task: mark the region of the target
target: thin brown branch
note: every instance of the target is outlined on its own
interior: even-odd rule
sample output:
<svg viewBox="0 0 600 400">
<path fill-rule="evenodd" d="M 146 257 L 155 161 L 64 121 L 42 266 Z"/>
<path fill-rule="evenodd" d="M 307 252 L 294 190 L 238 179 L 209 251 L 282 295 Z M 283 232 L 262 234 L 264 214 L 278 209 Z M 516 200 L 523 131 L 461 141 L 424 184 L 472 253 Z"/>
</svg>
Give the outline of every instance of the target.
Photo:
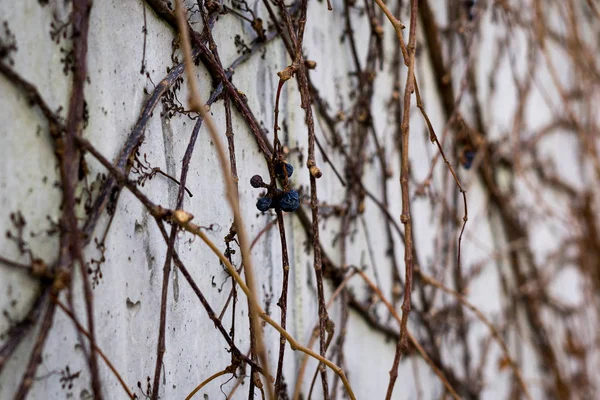
<svg viewBox="0 0 600 400">
<path fill-rule="evenodd" d="M 256 299 L 252 298 L 253 295 L 250 289 L 233 266 L 225 256 L 203 231 L 202 227 L 191 222 L 192 215 L 182 210 L 170 210 L 156 205 L 145 196 L 137 187 L 133 182 L 129 181 L 123 173 L 116 168 L 107 160 L 86 140 L 82 138 L 76 138 L 77 141 L 80 146 L 90 152 L 122 184 L 126 186 L 133 195 L 141 201 L 151 214 L 158 220 L 167 219 L 176 224 L 186 231 L 199 237 L 211 250 L 216 255 L 226 268 L 231 276 L 234 278 L 251 303 L 257 306 L 256 310 L 259 317 L 274 328 L 285 337 L 293 350 L 300 351 L 316 359 L 326 365 L 338 375 L 344 384 L 351 399 L 356 400 L 348 381 L 342 369 L 329 360 L 303 346 L 292 337 L 287 331 L 282 328 L 261 308 Z M 264 376 L 269 376 L 267 372 Z"/>
<path fill-rule="evenodd" d="M 385 400 L 391 399 L 392 394 L 402 353 L 408 346 L 407 336 L 408 330 L 407 326 L 408 316 L 411 310 L 411 298 L 413 271 L 413 248 L 412 225 L 410 209 L 409 174 L 409 132 L 411 96 L 415 88 L 415 79 L 414 70 L 415 64 L 418 0 L 411 0 L 411 6 L 410 29 L 408 45 L 408 67 L 404 98 L 401 130 L 402 134 L 401 151 L 401 169 L 400 180 L 402 196 L 402 208 L 401 221 L 404 225 L 405 241 L 404 257 L 405 265 L 405 289 L 402 307 L 402 316 L 400 336 L 390 375 L 390 380 Z"/>
<path fill-rule="evenodd" d="M 193 396 L 205 386 L 213 380 L 219 377 L 227 374 L 232 373 L 235 371 L 235 367 L 231 365 L 222 370 L 212 375 L 206 379 L 202 382 L 188 394 L 188 395 L 185 400 L 189 400 L 193 398 Z"/>
<path fill-rule="evenodd" d="M 424 360 L 431 367 L 442 383 L 455 400 L 460 400 L 460 397 L 439 368 L 437 368 L 433 362 L 413 335 L 408 332 L 407 333 L 408 338 Z M 385 297 L 381 291 L 362 271 L 357 269 L 356 270 L 361 277 L 376 294 L 383 303 L 394 318 L 399 324 L 401 327 L 402 320 L 392 305 Z"/>
<path fill-rule="evenodd" d="M 58 305 L 61 310 L 69 317 L 76 326 L 79 331 L 90 340 L 90 345 L 95 347 L 98 354 L 103 360 L 119 382 L 131 400 L 137 398 L 131 391 L 120 374 L 112 363 L 100 348 L 95 344 L 91 342 L 91 336 L 78 321 L 76 317 L 58 298 L 54 296 L 50 299 Z"/>
<path fill-rule="evenodd" d="M 188 83 L 190 87 L 190 108 L 198 112 L 205 121 L 212 140 L 215 145 L 226 184 L 227 199 L 234 215 L 234 221 L 240 244 L 245 273 L 245 279 L 252 296 L 248 296 L 249 302 L 249 312 L 253 315 L 252 320 L 257 346 L 256 350 L 262 366 L 268 374 L 268 361 L 261 328 L 258 321 L 258 304 L 256 300 L 256 291 L 251 258 L 249 248 L 249 242 L 240 209 L 238 195 L 228 167 L 226 154 L 213 121 L 200 97 L 193 72 L 193 64 L 187 23 L 184 10 L 180 0 L 178 0 L 176 10 L 185 62 Z M 274 398 L 273 389 L 270 382 L 266 382 L 270 400 Z"/>
<path fill-rule="evenodd" d="M 525 396 L 528 400 L 532 400 L 528 387 L 523 378 L 520 370 L 518 366 L 511 356 L 506 344 L 495 327 L 480 310 L 459 293 L 445 286 L 433 278 L 425 274 L 420 270 L 416 270 L 423 283 L 431 285 L 454 297 L 462 304 L 476 315 L 479 320 L 489 329 L 492 336 L 498 343 L 504 355 L 505 359 L 512 370 Z"/>
</svg>

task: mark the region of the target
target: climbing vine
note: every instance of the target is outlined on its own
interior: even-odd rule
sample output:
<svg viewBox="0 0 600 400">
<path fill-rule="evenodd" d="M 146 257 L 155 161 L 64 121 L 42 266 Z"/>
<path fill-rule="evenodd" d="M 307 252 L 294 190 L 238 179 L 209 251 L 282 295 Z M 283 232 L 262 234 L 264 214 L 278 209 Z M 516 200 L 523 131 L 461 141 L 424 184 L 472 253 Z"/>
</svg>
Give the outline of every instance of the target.
<svg viewBox="0 0 600 400">
<path fill-rule="evenodd" d="M 384 396 L 408 396 L 406 385 L 397 385 L 397 377 L 413 382 L 418 399 L 426 395 L 416 363 L 420 359 L 436 379 L 437 397 L 480 399 L 490 385 L 489 365 L 510 373 L 509 398 L 597 398 L 598 382 L 593 373 L 597 356 L 600 277 L 599 191 L 600 171 L 598 120 L 594 109 L 600 88 L 600 64 L 597 57 L 600 14 L 596 1 L 478 1 L 450 0 L 441 7 L 428 0 L 293 2 L 278 0 L 187 1 L 143 0 L 139 73 L 147 80 L 143 103 L 113 160 L 101 150 L 102 133 L 92 118 L 109 112 L 85 95 L 93 76 L 90 38 L 101 19 L 92 0 L 48 1 L 36 5 L 52 16 L 46 40 L 57 52 L 70 95 L 59 107 L 43 82 L 31 82 L 22 71 L 21 52 L 38 44 L 19 42 L 19 27 L 4 19 L 0 28 L 0 72 L 6 104 L 22 95 L 43 121 L 36 131 L 40 146 L 51 145 L 56 163 L 60 203 L 56 219 L 48 215 L 46 227 L 29 225 L 27 208 L 7 210 L 4 250 L 12 256 L 0 255 L 0 276 L 11 271 L 34 279 L 33 301 L 24 313 L 11 313 L 10 291 L 1 304 L 7 328 L 0 336 L 0 387 L 14 388 L 13 398 L 25 399 L 40 379 L 55 379 L 68 396 L 82 380 L 89 398 L 108 399 L 107 381 L 114 378 L 128 398 L 167 398 L 167 385 L 186 385 L 189 400 L 217 382 L 225 398 L 352 398 L 375 389 L 348 361 L 349 352 L 369 357 L 368 345 L 347 341 L 353 323 L 367 324 L 374 333 L 364 340 L 395 344 Z M 99 333 L 107 322 L 96 312 L 98 288 L 110 284 L 124 256 L 111 253 L 111 234 L 126 221 L 122 198 L 127 195 L 143 206 L 146 220 L 132 228 L 153 231 L 164 244 L 164 255 L 146 260 L 163 264 L 159 285 L 150 289 L 160 301 L 154 320 L 143 321 L 155 334 L 146 338 L 157 350 L 147 356 L 153 367 L 130 382 L 129 366 L 113 364 L 107 355 L 108 339 Z M 167 372 L 168 334 L 180 327 L 170 326 L 169 293 L 177 294 L 180 274 L 201 306 L 190 311 L 198 318 L 209 318 L 219 336 L 219 345 L 230 360 L 222 370 L 209 366 L 197 372 L 198 382 L 183 382 Z M 72 323 L 87 366 L 85 372 L 63 363 L 44 376 L 39 368 L 60 314 Z M 152 118 L 182 122 L 186 151 L 175 167 L 163 166 L 148 148 Z M 320 59 L 308 34 L 317 24 L 336 16 L 343 22 L 340 38 L 322 38 L 343 48 L 348 60 L 330 60 L 335 99 L 322 83 Z M 314 291 L 314 323 L 308 337 L 289 327 L 297 311 L 289 293 L 301 286 L 290 273 L 301 267 L 298 252 L 311 259 L 309 287 Z M 234 76 L 248 62 L 273 72 L 272 110 L 258 112 L 254 93 L 242 91 Z M 223 178 L 200 188 L 189 175 L 195 149 L 211 145 L 216 155 L 214 165 Z M 171 46 L 166 73 L 151 69 L 150 23 L 168 26 L 173 36 L 160 39 Z M 490 269 L 499 282 L 498 311 L 493 317 L 470 293 Z M 206 292 L 180 245 L 201 246 L 214 266 L 199 279 L 209 281 L 221 300 Z M 210 196 L 221 196 L 230 216 L 213 222 L 210 215 L 192 215 L 185 204 Z M 280 270 L 280 280 L 261 280 L 255 248 L 277 249 L 282 259 L 260 267 Z M 17 383 L 4 382 L 5 369 L 28 339 L 33 341 Z M 243 171 L 237 161 L 249 136 L 258 154 L 255 171 Z M 151 187 L 154 180 L 164 180 L 177 189 L 169 206 L 162 205 Z M 571 270 L 581 280 L 575 295 L 559 284 Z M 540 245 L 539 230 L 561 228 L 549 244 Z M 492 227 L 493 248 L 487 248 L 479 237 L 484 225 Z M 546 150 L 561 140 L 565 136 L 572 147 L 556 154 Z M 303 115 L 302 133 L 294 135 L 290 114 Z M 35 245 L 42 239 L 56 244 L 53 256 Z M 265 56 L 272 51 L 284 51 L 284 67 Z M 549 116 L 541 123 L 530 115 L 541 109 Z M 496 104 L 494 98 L 510 97 L 511 107 Z M 224 27 L 232 32 L 227 43 L 217 32 Z M 406 377 L 401 365 L 412 362 L 412 374 Z M 225 227 L 225 237 L 215 240 L 216 227 Z M 265 337 L 275 330 L 280 341 L 271 343 Z M 510 84 L 515 94 L 497 94 Z M 472 191 L 483 204 L 472 207 Z M 134 310 L 140 304 L 127 299 L 127 306 Z M 261 230 L 252 229 L 254 219 L 261 222 Z M 296 374 L 287 372 L 292 358 Z M 576 296 L 575 306 L 563 300 Z M 573 163 L 568 151 L 577 152 Z"/>
</svg>

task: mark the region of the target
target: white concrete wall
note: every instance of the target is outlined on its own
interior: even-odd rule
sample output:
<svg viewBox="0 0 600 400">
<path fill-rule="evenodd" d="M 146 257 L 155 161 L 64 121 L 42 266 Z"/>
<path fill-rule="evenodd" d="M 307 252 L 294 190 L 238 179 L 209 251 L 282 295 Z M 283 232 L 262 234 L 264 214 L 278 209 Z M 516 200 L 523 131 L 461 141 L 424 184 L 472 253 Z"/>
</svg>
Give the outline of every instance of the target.
<svg viewBox="0 0 600 400">
<path fill-rule="evenodd" d="M 166 246 L 151 216 L 129 191 L 122 192 L 106 245 L 106 261 L 102 267 L 102 278 L 94 288 L 95 317 L 98 346 L 105 352 L 133 391 L 142 396 L 135 383 L 154 377 L 162 271 Z M 152 81 L 141 74 L 144 16 L 143 1 L 95 1 L 92 9 L 88 59 L 89 82 L 84 89 L 90 117 L 84 135 L 107 158 L 113 161 L 134 125 L 150 92 L 171 66 L 173 31 L 146 6 L 147 30 L 146 66 Z M 25 232 L 30 250 L 50 264 L 57 259 L 58 237 L 39 234 L 60 218 L 61 191 L 54 185 L 60 178 L 45 120 L 38 109 L 29 107 L 23 93 L 2 76 L 0 80 L 0 231 L 12 229 L 9 214 L 20 210 L 27 222 Z M 160 398 L 182 399 L 205 378 L 227 366 L 230 360 L 226 345 L 178 270 L 174 269 L 170 280 L 166 346 Z M 14 69 L 37 88 L 51 107 L 67 109 L 71 78 L 64 76 L 60 48 L 48 36 L 53 12 L 65 20 L 70 10 L 60 1 L 43 6 L 32 0 L 0 3 L 0 21 L 8 21 L 18 44 Z M 468 299 L 499 327 L 505 323 L 501 316 L 506 306 L 497 269 L 508 268 L 504 253 L 498 262 L 491 256 L 508 245 L 476 172 L 459 169 L 460 177 L 468 192 L 469 218 L 463 243 L 463 267 L 466 273 L 481 264 L 481 273 L 468 290 Z M 347 93 L 355 79 L 347 74 L 354 69 L 347 42 L 339 41 L 344 29 L 343 2 L 334 0 L 332 12 L 327 12 L 325 3 L 310 1 L 305 46 L 307 57 L 318 64 L 310 78 L 331 106 L 330 114 L 353 104 Z M 92 398 L 87 365 L 72 322 L 58 310 L 29 399 Z M 494 62 L 498 35 L 507 34 L 503 24 L 492 21 L 489 9 L 482 19 L 482 36 L 478 40 L 477 76 L 486 124 L 491 139 L 510 133 L 516 100 L 509 61 Z M 344 367 L 358 399 L 384 398 L 396 344 L 371 328 L 352 310 L 346 332 Z M 215 225 L 208 235 L 224 250 L 223 239 L 232 223 L 214 145 L 203 127 L 193 154 L 187 186 L 195 196 L 185 197 L 184 206 L 202 226 Z M 285 216 L 291 262 L 288 331 L 302 343 L 306 343 L 317 320 L 316 290 L 311 251 L 305 251 L 307 238 L 295 215 Z M 290 62 L 280 41 L 275 41 L 235 70 L 233 82 L 247 96 L 249 107 L 272 135 L 274 99 L 278 80 L 276 73 Z M 372 108 L 375 125 L 394 175 L 389 179 L 390 213 L 398 219 L 400 214 L 399 156 L 393 139 L 397 128 L 387 105 L 393 90 L 393 71 L 390 61 L 397 43 L 389 23 L 384 22 L 386 66 L 377 73 Z M 159 103 L 150 121 L 141 150 L 151 164 L 179 178 L 182 159 L 194 122 L 186 117 L 165 118 Z M 247 183 L 253 174 L 269 175 L 253 136 L 237 112 L 233 112 L 241 207 L 252 239 L 274 218 L 274 213 L 259 214 L 254 205 L 259 192 Z M 366 266 L 370 277 L 376 264 L 384 293 L 392 293 L 391 264 L 386 254 L 385 218 L 373 202 L 367 199 L 365 214 L 374 260 L 370 257 L 363 224 L 357 223 L 345 257 L 347 264 Z M 176 249 L 214 309 L 220 311 L 232 285 L 213 253 L 197 238 L 180 233 Z M 295 153 L 288 158 L 296 168 L 292 184 L 308 193 L 309 172 L 304 167 L 308 138 L 295 80 L 286 83 L 281 102 L 284 144 L 299 147 L 303 162 Z M 252 252 L 260 297 L 277 321 L 280 315 L 276 303 L 281 290 L 281 247 L 276 229 L 264 234 Z M 0 306 L 9 316 L 0 320 L 0 332 L 5 332 L 14 320 L 21 319 L 37 296 L 39 285 L 24 272 L 0 266 Z M 416 245 L 427 270 L 439 273 L 442 260 L 438 259 L 440 206 L 423 197 L 412 198 Z M 416 355 L 401 362 L 394 399 L 439 399 L 444 388 L 429 367 Z M 535 399 L 544 398 L 535 352 L 526 345 L 528 332 L 507 328 L 505 336 Z M 412 188 L 426 176 L 436 148 L 429 142 L 419 111 L 413 107 L 410 155 L 413 174 Z M 423 40 L 419 36 L 418 78 L 426 109 L 439 135 L 446 124 Z M 213 31 L 224 66 L 238 57 L 233 37 L 238 34 L 248 43 L 256 36 L 248 24 L 229 14 L 219 17 Z M 563 162 L 559 173 L 580 188 L 598 180 L 579 169 L 577 144 L 564 135 L 547 141 L 548 152 L 559 150 Z M 483 399 L 509 398 L 512 375 L 509 368 L 499 368 L 500 348 L 493 343 L 485 365 Z M 0 376 L 0 399 L 11 399 L 19 383 L 37 334 L 34 328 L 19 347 Z M 558 218 L 545 217 L 529 233 L 540 258 L 556 250 L 570 233 Z M 580 276 L 574 266 L 548 278 L 559 296 L 574 306 L 582 303 Z M 332 205 L 343 200 L 345 191 L 318 151 L 316 156 L 324 176 L 318 181 L 319 201 Z M 540 73 L 538 88 L 525 117 L 529 130 L 542 125 L 555 112 L 543 101 L 540 86 L 552 92 L 547 74 Z M 157 204 L 174 208 L 178 186 L 158 175 L 141 189 Z M 331 217 L 321 224 L 322 242 L 327 253 L 337 264 L 342 260 L 338 245 L 333 244 L 340 222 Z M 237 304 L 236 343 L 243 352 L 249 350 L 246 300 L 241 296 Z M 352 12 L 359 58 L 364 62 L 369 39 L 367 18 Z M 105 398 L 125 398 L 124 392 L 106 366 L 99 361 Z M 479 341 L 490 335 L 488 329 L 469 313 L 472 320 L 469 341 L 472 345 L 474 364 L 480 358 Z M 210 383 L 196 397 L 222 398 L 235 383 L 226 376 Z M 291 395 L 302 355 L 288 349 L 284 372 Z M 460 372 L 462 348 L 452 340 L 442 344 L 444 362 Z M 456 190 L 439 162 L 434 187 L 450 201 Z M 371 192 L 381 195 L 378 163 L 368 164 L 362 181 Z M 267 325 L 264 330 L 273 371 L 276 364 L 279 335 Z M 1 240 L 0 255 L 19 262 L 29 262 L 10 240 Z M 76 274 L 74 299 L 80 320 L 85 322 L 80 276 Z M 201 66 L 196 70 L 204 100 L 210 96 L 211 79 Z M 222 100 L 212 107 L 211 112 L 224 138 L 225 115 Z M 68 366 L 71 372 L 82 371 L 71 387 L 63 389 L 60 372 Z M 535 195 L 517 183 L 515 195 L 525 204 L 536 203 Z M 350 283 L 358 299 L 367 300 L 367 290 L 357 277 Z M 104 169 L 88 155 L 90 185 Z M 464 72 L 464 61 L 456 62 L 453 79 L 457 88 Z M 566 199 L 544 195 L 544 200 L 560 210 Z M 446 2 L 429 1 L 443 21 Z M 93 234 L 100 238 L 109 219 L 105 213 Z M 396 258 L 403 271 L 403 247 L 397 234 Z M 396 330 L 381 304 L 376 305 L 382 321 Z M 488 79 L 490 71 L 496 70 L 496 92 L 489 92 Z M 251 5 L 265 21 L 269 18 L 260 1 Z M 316 124 L 317 136 L 326 147 L 324 124 Z M 344 158 L 331 151 L 332 162 L 343 170 Z M 316 363 L 310 362 L 304 388 L 308 388 Z M 93 243 L 86 250 L 87 259 L 100 256 Z M 339 324 L 340 306 L 331 308 L 331 318 Z M 234 397 L 247 398 L 247 380 Z M 558 65 L 560 75 L 568 75 L 569 64 Z M 186 106 L 187 92 L 184 87 L 177 96 Z M 439 308 L 453 300 L 440 295 Z M 470 101 L 466 98 L 463 111 L 468 118 Z M 223 318 L 229 330 L 230 311 Z M 319 398 L 321 388 L 318 380 L 314 388 Z M 375 153 L 371 140 L 367 152 Z M 401 18 L 408 25 L 406 10 Z M 417 338 L 425 333 L 415 328 Z"/>
</svg>

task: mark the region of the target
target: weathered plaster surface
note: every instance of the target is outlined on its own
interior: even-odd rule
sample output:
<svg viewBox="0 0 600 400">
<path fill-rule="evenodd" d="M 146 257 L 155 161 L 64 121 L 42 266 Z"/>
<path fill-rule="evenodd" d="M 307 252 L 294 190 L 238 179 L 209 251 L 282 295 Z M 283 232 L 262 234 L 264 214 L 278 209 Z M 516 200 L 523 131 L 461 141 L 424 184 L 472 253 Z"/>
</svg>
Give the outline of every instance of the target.
<svg viewBox="0 0 600 400">
<path fill-rule="evenodd" d="M 128 191 L 122 193 L 108 240 L 102 279 L 94 290 L 98 343 L 132 388 L 154 373 L 161 282 L 165 245 L 151 217 Z M 89 39 L 89 82 L 84 90 L 89 108 L 89 124 L 83 134 L 108 158 L 113 160 L 134 124 L 147 96 L 143 93 L 163 78 L 171 62 L 172 30 L 146 9 L 148 27 L 146 65 L 152 80 L 139 73 L 142 61 L 143 4 L 139 1 L 96 1 L 93 6 Z M 61 193 L 53 184 L 60 178 L 44 120 L 9 83 L 0 77 L 0 227 L 3 232 L 10 227 L 9 214 L 20 209 L 27 221 L 27 234 L 49 229 L 48 218 L 58 220 Z M 229 364 L 226 346 L 182 276 L 174 269 L 168 296 L 167 348 L 161 393 L 163 399 L 182 399 L 202 380 Z M 25 78 L 34 83 L 53 108 L 66 107 L 70 83 L 63 75 L 59 47 L 49 40 L 51 9 L 30 1 L 0 3 L 0 19 L 9 21 L 19 44 L 14 63 Z M 334 12 L 327 12 L 325 3 L 310 2 L 305 46 L 308 57 L 318 63 L 311 77 L 322 95 L 336 109 L 350 105 L 347 92 L 337 89 L 349 85 L 352 62 L 346 45 L 339 40 L 343 29 L 342 4 L 334 0 Z M 59 311 L 47 343 L 30 399 L 91 398 L 88 371 L 73 324 Z M 217 156 L 207 132 L 202 129 L 193 155 L 187 185 L 194 197 L 185 197 L 184 206 L 201 226 L 215 225 L 209 236 L 218 244 L 227 233 L 232 220 L 226 201 Z M 359 399 L 383 399 L 395 348 L 351 311 L 345 348 L 347 373 Z M 285 216 L 292 263 L 288 330 L 303 343 L 307 341 L 316 320 L 316 293 L 311 253 L 305 252 L 306 237 L 294 215 Z M 249 105 L 259 120 L 271 131 L 277 73 L 288 61 L 281 43 L 267 45 L 263 60 L 259 53 L 235 71 L 233 81 L 247 96 Z M 159 104 L 148 127 L 141 151 L 153 165 L 177 176 L 194 121 L 184 117 L 162 118 Z M 248 184 L 251 175 L 268 173 L 254 140 L 241 118 L 233 113 L 241 206 L 252 238 L 274 218 L 273 214 L 259 215 L 254 206 L 258 192 Z M 478 262 L 506 243 L 498 243 L 499 229 L 486 215 L 487 200 L 476 179 L 463 171 L 462 177 L 467 183 L 471 218 L 466 231 L 463 252 L 465 266 Z M 202 291 L 218 311 L 224 303 L 230 286 L 227 276 L 214 255 L 198 240 L 180 233 L 177 249 Z M 390 262 L 387 258 L 383 215 L 368 201 L 364 218 L 371 227 L 369 239 L 376 259 L 370 260 L 365 234 L 359 223 L 345 258 L 352 265 L 377 265 L 385 292 L 391 293 Z M 373 111 L 377 129 L 392 166 L 393 176 L 389 181 L 391 215 L 400 216 L 399 160 L 393 141 L 394 130 L 385 105 L 393 89 L 392 72 L 388 67 L 378 73 Z M 278 317 L 277 301 L 281 283 L 281 252 L 277 231 L 269 230 L 252 251 L 262 304 Z M 0 307 L 18 320 L 33 301 L 39 286 L 19 272 L 0 268 Z M 282 117 L 288 128 L 282 135 L 289 147 L 299 146 L 306 161 L 307 135 L 295 81 L 289 81 L 282 96 Z M 416 397 L 415 374 L 419 375 L 424 398 L 438 398 L 443 389 L 424 361 L 402 362 L 395 398 L 412 399 Z M 489 263 L 469 292 L 469 298 L 492 318 L 503 307 L 495 264 Z M 416 240 L 424 260 L 434 261 L 436 226 L 427 199 L 416 198 L 412 206 Z M 237 33 L 250 42 L 254 35 L 248 24 L 230 15 L 220 17 L 214 31 L 223 64 L 228 65 L 238 56 L 233 42 Z M 416 109 L 412 119 L 411 163 L 418 180 L 428 173 L 429 161 L 436 150 L 429 142 Z M 19 382 L 36 335 L 30 334 L 11 360 L 0 378 L 0 398 L 9 399 Z M 432 123 L 441 130 L 444 122 L 427 58 L 419 57 L 418 68 L 422 91 Z M 343 198 L 343 188 L 319 153 L 317 158 L 324 174 L 319 183 L 319 200 L 332 204 Z M 155 202 L 172 208 L 175 204 L 177 186 L 158 175 L 142 188 Z M 510 386 L 509 370 L 498 371 L 493 362 L 486 374 L 489 384 L 484 398 L 505 398 Z M 509 83 L 494 94 L 503 107 L 489 102 L 485 116 L 502 128 L 502 112 L 512 107 Z M 41 235 L 28 239 L 36 254 L 51 262 L 57 255 L 58 238 Z M 340 262 L 339 246 L 331 244 L 340 225 L 333 219 L 322 223 L 322 240 L 330 257 Z M 238 302 L 236 342 L 242 351 L 248 351 L 246 300 Z M 107 399 L 125 398 L 122 390 L 105 365 L 99 365 Z M 210 399 L 220 398 L 233 385 L 220 378 L 201 391 Z M 293 177 L 293 186 L 308 188 L 308 174 L 296 154 L 289 157 L 298 172 Z M 363 180 L 371 191 L 380 194 L 378 164 L 369 165 Z M 291 388 L 301 357 L 288 349 L 285 375 Z M 60 371 L 68 365 L 71 371 L 83 371 L 70 389 L 61 388 Z M 278 334 L 267 326 L 265 334 L 270 347 L 271 366 L 276 364 Z M 210 95 L 211 83 L 206 71 L 200 67 L 197 73 L 204 99 Z M 221 101 L 210 110 L 224 137 L 224 109 Z M 0 242 L 0 255 L 19 260 L 14 244 L 4 240 Z M 509 75 L 508 65 L 492 66 L 484 57 L 478 66 L 485 71 L 492 68 Z M 366 53 L 368 36 L 355 35 L 362 60 Z M 525 363 L 524 374 L 529 380 L 537 377 L 534 363 Z M 391 29 L 386 25 L 386 51 L 396 46 Z M 104 170 L 90 157 L 91 181 Z M 366 18 L 356 19 L 356 32 L 367 31 Z M 101 236 L 109 219 L 104 215 L 94 235 Z M 488 333 L 483 326 L 474 328 L 473 341 Z M 560 284 L 576 286 L 577 275 L 562 279 Z M 552 237 L 540 230 L 540 248 Z M 0 332 L 6 331 L 10 320 L 0 318 Z M 354 285 L 358 297 L 367 295 L 361 285 Z M 547 109 L 541 109 L 531 119 L 542 118 Z M 403 266 L 401 245 L 397 252 L 399 265 Z M 178 96 L 184 104 L 187 97 L 185 88 Z M 330 310 L 335 322 L 339 317 L 339 309 Z M 245 398 L 246 390 L 239 390 L 234 398 Z M 98 256 L 91 245 L 86 257 Z M 323 132 L 317 123 L 317 135 L 323 139 Z M 312 377 L 312 372 L 304 376 L 307 384 Z M 491 351 L 499 358 L 497 347 Z"/>
</svg>

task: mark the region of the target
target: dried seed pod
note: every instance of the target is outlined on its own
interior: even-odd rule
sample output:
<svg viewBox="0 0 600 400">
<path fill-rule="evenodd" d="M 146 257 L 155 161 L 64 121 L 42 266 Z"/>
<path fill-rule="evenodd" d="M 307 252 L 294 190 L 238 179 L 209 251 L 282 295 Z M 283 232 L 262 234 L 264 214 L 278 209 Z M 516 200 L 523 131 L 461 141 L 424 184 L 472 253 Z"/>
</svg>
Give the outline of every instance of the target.
<svg viewBox="0 0 600 400">
<path fill-rule="evenodd" d="M 250 182 L 251 186 L 255 188 L 260 188 L 265 186 L 265 184 L 263 181 L 262 177 L 259 175 L 255 175 L 251 178 Z"/>
</svg>

